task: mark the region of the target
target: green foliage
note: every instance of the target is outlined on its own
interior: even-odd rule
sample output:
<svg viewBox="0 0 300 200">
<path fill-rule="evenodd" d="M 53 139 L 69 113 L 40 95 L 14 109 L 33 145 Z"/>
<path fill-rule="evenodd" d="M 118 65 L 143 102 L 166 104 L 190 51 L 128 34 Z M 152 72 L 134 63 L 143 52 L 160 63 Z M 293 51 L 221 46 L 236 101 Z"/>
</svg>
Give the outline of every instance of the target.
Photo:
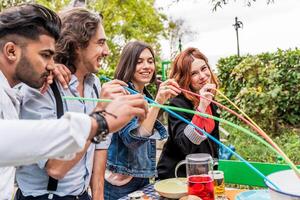
<svg viewBox="0 0 300 200">
<path fill-rule="evenodd" d="M 231 144 L 235 146 L 237 152 L 244 158 L 249 161 L 258 162 L 281 163 L 286 163 L 266 146 L 249 136 L 231 127 L 224 125 L 222 125 L 230 134 L 227 139 L 226 144 Z M 272 139 L 286 154 L 296 165 L 300 165 L 300 156 L 299 152 L 300 146 L 300 130 L 284 128 L 285 129 L 281 129 L 280 134 L 277 136 L 272 137 Z M 237 159 L 234 156 L 233 159 Z"/>
<path fill-rule="evenodd" d="M 119 58 L 122 47 L 131 40 L 140 40 L 149 43 L 154 49 L 158 56 L 160 53 L 160 48 L 159 39 L 167 34 L 162 23 L 167 20 L 166 16 L 158 11 L 154 7 L 154 0 L 101 0 L 88 0 L 88 8 L 93 10 L 102 14 L 104 18 L 104 26 L 108 40 L 108 44 L 110 49 L 110 55 L 108 59 L 108 63 L 109 67 L 107 69 L 103 69 L 100 73 L 112 78 L 114 70 Z M 0 9 L 26 2 L 36 2 L 56 11 L 60 11 L 72 1 L 70 0 L 15 0 L 13 1 L 5 0 L 0 3 Z M 157 64 L 158 70 L 160 70 L 160 65 Z"/>
<path fill-rule="evenodd" d="M 218 76 L 222 84 L 221 89 L 226 96 L 234 102 L 262 127 L 264 129 L 271 134 L 278 134 L 279 128 L 282 126 L 299 126 L 300 122 L 300 50 L 297 49 L 284 51 L 279 49 L 276 53 L 265 53 L 254 56 L 250 55 L 242 57 L 233 56 L 219 60 L 217 65 L 219 74 Z M 229 105 L 225 100 L 220 99 L 225 104 Z M 224 114 L 224 117 L 228 118 L 229 114 Z"/>
<path fill-rule="evenodd" d="M 119 59 L 120 53 L 123 46 L 128 42 L 132 40 L 140 40 L 149 43 L 154 49 L 158 56 L 160 52 L 159 38 L 165 34 L 163 25 L 163 21 L 166 20 L 166 16 L 158 12 L 154 7 L 154 0 L 138 0 L 138 4 L 136 0 L 103 0 L 101 1 L 92 1 L 88 4 L 90 8 L 99 12 L 104 16 L 104 25 L 107 37 L 109 38 L 108 43 L 110 48 L 111 54 L 108 59 L 109 69 L 103 70 L 99 73 L 112 77 L 115 67 Z"/>
</svg>

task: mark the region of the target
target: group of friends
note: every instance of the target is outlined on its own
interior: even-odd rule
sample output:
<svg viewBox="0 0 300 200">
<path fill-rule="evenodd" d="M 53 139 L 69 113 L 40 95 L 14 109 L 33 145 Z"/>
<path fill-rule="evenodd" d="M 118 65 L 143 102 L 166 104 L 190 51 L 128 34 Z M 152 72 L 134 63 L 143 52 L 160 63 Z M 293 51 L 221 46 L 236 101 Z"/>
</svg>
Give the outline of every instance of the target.
<svg viewBox="0 0 300 200">
<path fill-rule="evenodd" d="M 171 115 L 168 116 L 168 131 L 158 119 L 159 107 L 148 107 L 148 102 L 144 99 L 144 95 L 160 104 L 170 103 L 169 105 L 195 110 L 218 117 L 217 107 L 211 103 L 218 85 L 217 79 L 210 68 L 207 58 L 196 48 L 189 48 L 179 53 L 172 63 L 169 79 L 159 84 L 156 96 L 153 98 L 145 86 L 156 81 L 155 55 L 151 46 L 141 41 L 128 42 L 123 49 L 112 80 L 101 85 L 97 74 L 104 60 L 109 54 L 103 22 L 103 17 L 98 13 L 82 8 L 73 8 L 62 12 L 58 15 L 50 9 L 38 4 L 26 4 L 6 9 L 0 13 L 0 137 L 0 200 L 7 200 L 12 198 L 15 179 L 18 187 L 14 196 L 14 200 L 42 200 L 47 199 L 62 200 L 77 199 L 85 200 L 94 199 L 116 200 L 149 184 L 149 178 L 165 179 L 174 177 L 175 165 L 190 153 L 208 153 L 218 159 L 218 147 L 200 131 Z M 219 140 L 218 122 L 196 115 L 179 112 L 178 113 Z M 110 99 L 111 103 L 77 100 L 65 100 L 63 96 Z M 156 140 L 167 139 L 157 164 L 156 162 Z M 207 98 L 199 98 L 187 93 L 182 92 L 180 88 L 200 94 Z M 178 170 L 179 176 L 186 176 L 184 167 Z M 140 94 L 131 94 L 127 87 L 138 92 Z M 91 193 L 87 192 L 90 187 Z"/>
</svg>

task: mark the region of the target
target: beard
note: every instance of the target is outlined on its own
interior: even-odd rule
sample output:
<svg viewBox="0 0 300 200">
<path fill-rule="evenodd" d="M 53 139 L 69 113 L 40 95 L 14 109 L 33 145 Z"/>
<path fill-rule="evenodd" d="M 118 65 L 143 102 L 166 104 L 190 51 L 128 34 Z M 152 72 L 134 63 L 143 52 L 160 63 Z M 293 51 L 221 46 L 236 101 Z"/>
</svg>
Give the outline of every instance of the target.
<svg viewBox="0 0 300 200">
<path fill-rule="evenodd" d="M 49 74 L 49 72 L 46 72 L 40 75 L 37 71 L 35 71 L 33 66 L 27 58 L 27 57 L 22 54 L 21 57 L 21 58 L 16 67 L 15 77 L 16 79 L 17 80 L 22 82 L 33 88 L 39 89 L 40 88 L 41 88 L 46 80 L 46 78 Z"/>
</svg>

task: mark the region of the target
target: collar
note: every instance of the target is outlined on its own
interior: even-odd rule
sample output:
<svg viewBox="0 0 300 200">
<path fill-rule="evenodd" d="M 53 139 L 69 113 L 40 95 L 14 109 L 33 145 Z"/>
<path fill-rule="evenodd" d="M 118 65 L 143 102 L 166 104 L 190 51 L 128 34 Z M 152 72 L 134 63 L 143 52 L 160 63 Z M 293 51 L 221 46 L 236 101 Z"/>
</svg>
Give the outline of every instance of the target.
<svg viewBox="0 0 300 200">
<path fill-rule="evenodd" d="M 152 95 L 150 93 L 146 88 L 147 87 L 144 87 L 143 92 L 146 97 L 153 99 Z M 126 83 L 128 84 L 129 88 L 134 90 L 137 91 L 135 88 L 133 83 L 131 82 Z"/>
<path fill-rule="evenodd" d="M 5 87 L 6 88 L 11 88 L 7 80 L 7 79 L 4 75 L 0 69 L 0 85 Z"/>
<path fill-rule="evenodd" d="M 84 79 L 84 84 L 89 84 L 87 85 L 93 86 L 95 84 L 96 78 L 94 74 L 90 73 L 91 74 L 86 75 Z M 70 84 L 69 82 L 69 87 L 73 89 L 74 87 L 76 91 L 77 89 L 77 87 L 79 83 L 78 79 L 73 73 L 71 76 Z"/>
</svg>

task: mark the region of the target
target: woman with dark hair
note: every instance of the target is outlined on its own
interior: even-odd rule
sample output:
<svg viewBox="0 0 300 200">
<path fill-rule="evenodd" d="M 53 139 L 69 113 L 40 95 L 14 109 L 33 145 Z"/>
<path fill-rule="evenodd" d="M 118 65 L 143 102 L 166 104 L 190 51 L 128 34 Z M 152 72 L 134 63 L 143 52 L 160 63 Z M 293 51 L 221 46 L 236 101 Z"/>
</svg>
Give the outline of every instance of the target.
<svg viewBox="0 0 300 200">
<path fill-rule="evenodd" d="M 217 109 L 219 109 L 208 100 L 213 98 L 218 84 L 216 76 L 212 72 L 207 59 L 197 48 L 188 48 L 176 57 L 173 63 L 170 74 L 170 78 L 173 78 L 179 84 L 180 88 L 197 93 L 207 98 L 207 99 L 196 97 L 187 93 L 183 93 L 170 100 L 170 105 L 183 108 L 195 110 L 215 116 L 218 116 Z M 157 166 L 158 174 L 158 179 L 165 179 L 175 177 L 175 168 L 178 162 L 185 159 L 186 155 L 194 153 L 209 153 L 214 158 L 218 158 L 218 146 L 191 125 L 189 125 L 169 114 L 168 121 L 168 129 L 169 137 L 163 148 L 162 153 Z M 219 135 L 218 122 L 211 119 L 181 112 L 177 112 L 182 116 L 204 130 L 212 136 L 219 139 Z M 180 167 L 178 171 L 178 176 L 186 176 L 185 167 Z"/>
<path fill-rule="evenodd" d="M 163 125 L 156 119 L 160 108 L 151 107 L 146 119 L 140 124 L 137 118 L 134 119 L 116 134 L 113 134 L 110 147 L 108 151 L 107 168 L 105 179 L 105 187 L 104 191 L 106 200 L 115 200 L 132 192 L 141 188 L 149 183 L 149 178 L 156 176 L 156 139 L 163 139 L 167 137 L 167 133 Z M 123 81 L 127 83 L 129 87 L 152 99 L 150 94 L 145 87 L 145 85 L 155 81 L 155 62 L 154 53 L 151 47 L 147 44 L 137 41 L 127 43 L 123 50 L 115 74 L 115 78 Z M 163 104 L 172 96 L 177 96 L 180 91 L 177 83 L 173 80 L 168 80 L 160 84 L 155 100 L 158 104 Z"/>
</svg>

